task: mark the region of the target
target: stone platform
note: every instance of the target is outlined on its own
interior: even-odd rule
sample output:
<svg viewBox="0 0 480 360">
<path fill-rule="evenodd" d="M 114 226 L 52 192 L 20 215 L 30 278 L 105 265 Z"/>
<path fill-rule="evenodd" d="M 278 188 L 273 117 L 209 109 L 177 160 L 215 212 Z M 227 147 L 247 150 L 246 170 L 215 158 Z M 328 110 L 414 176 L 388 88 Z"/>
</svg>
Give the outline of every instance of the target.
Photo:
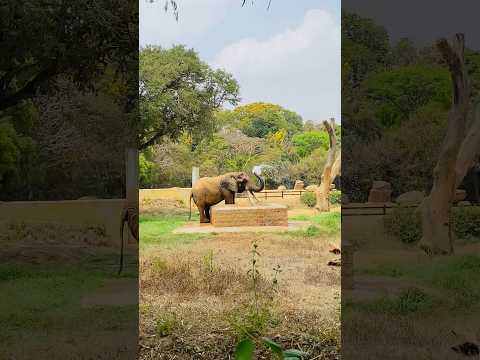
<svg viewBox="0 0 480 360">
<path fill-rule="evenodd" d="M 211 223 L 213 227 L 231 227 L 264 226 L 281 226 L 288 227 L 288 210 L 287 206 L 282 204 L 263 203 L 252 206 L 241 205 L 237 204 L 229 205 L 217 205 L 211 208 Z"/>
</svg>

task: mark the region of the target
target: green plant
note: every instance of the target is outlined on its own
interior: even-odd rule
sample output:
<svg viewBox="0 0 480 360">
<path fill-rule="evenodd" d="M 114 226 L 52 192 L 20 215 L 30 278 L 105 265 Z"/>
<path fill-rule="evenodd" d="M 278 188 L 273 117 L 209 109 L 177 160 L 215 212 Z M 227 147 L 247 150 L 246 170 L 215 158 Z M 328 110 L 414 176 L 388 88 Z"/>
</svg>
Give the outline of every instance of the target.
<svg viewBox="0 0 480 360">
<path fill-rule="evenodd" d="M 203 259 L 203 263 L 207 272 L 213 273 L 214 269 L 213 250 L 211 249 L 204 255 Z"/>
<path fill-rule="evenodd" d="M 308 191 L 304 193 L 303 193 L 300 198 L 302 202 L 303 203 L 309 207 L 314 207 L 316 204 L 316 196 L 314 192 Z"/>
<path fill-rule="evenodd" d="M 258 338 L 262 331 L 272 319 L 272 315 L 269 304 L 259 303 L 260 297 L 259 286 L 260 274 L 257 267 L 257 261 L 260 254 L 258 251 L 258 245 L 255 240 L 252 245 L 251 254 L 250 268 L 247 273 L 250 277 L 252 284 L 253 306 L 248 306 L 246 312 L 244 309 L 230 318 L 230 323 L 240 331 L 240 340 L 237 344 L 235 350 L 235 360 L 253 360 L 257 342 L 270 349 L 270 351 L 280 359 L 291 360 L 304 359 L 302 358 L 308 354 L 294 349 L 285 349 L 279 344 L 268 338 L 264 337 Z M 282 271 L 279 264 L 274 269 L 274 275 L 272 283 L 272 288 L 274 294 L 278 291 L 278 276 Z"/>
<path fill-rule="evenodd" d="M 305 231 L 305 236 L 308 237 L 314 237 L 319 235 L 320 233 L 320 228 L 314 225 L 310 225 Z"/>
<path fill-rule="evenodd" d="M 480 239 L 480 207 L 474 206 L 476 207 L 471 207 L 460 207 L 452 209 L 452 224 L 454 231 L 458 238 L 464 239 L 475 238 Z"/>
<path fill-rule="evenodd" d="M 168 313 L 156 320 L 156 329 L 155 327 L 156 332 L 159 336 L 164 337 L 169 335 L 173 333 L 174 328 L 176 327 L 178 322 L 175 314 L 173 313 Z"/>
<path fill-rule="evenodd" d="M 421 237 L 421 233 L 420 220 L 416 213 L 416 209 L 400 207 L 396 208 L 385 216 L 385 226 L 387 233 L 399 238 L 403 242 L 408 244 L 417 242 Z M 452 208 L 451 213 L 451 219 L 450 219 L 454 234 L 460 239 L 480 239 L 480 207 L 472 207 L 460 207 Z"/>
<path fill-rule="evenodd" d="M 341 204 L 341 198 L 342 194 L 340 190 L 332 190 L 329 194 L 329 200 L 330 204 Z"/>
<path fill-rule="evenodd" d="M 420 221 L 414 209 L 408 208 L 403 208 L 399 207 L 394 209 L 391 213 L 388 213 L 385 217 L 385 226 L 387 233 L 388 233 L 397 237 L 404 243 L 408 244 L 416 242 L 420 239 L 421 235 L 420 226 Z"/>
</svg>

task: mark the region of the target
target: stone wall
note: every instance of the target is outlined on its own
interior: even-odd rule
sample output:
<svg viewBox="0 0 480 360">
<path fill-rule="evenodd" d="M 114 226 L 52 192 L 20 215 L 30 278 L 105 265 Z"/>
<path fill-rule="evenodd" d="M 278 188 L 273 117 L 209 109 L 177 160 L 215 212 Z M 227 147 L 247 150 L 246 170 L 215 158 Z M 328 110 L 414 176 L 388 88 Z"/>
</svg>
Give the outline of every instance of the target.
<svg viewBox="0 0 480 360">
<path fill-rule="evenodd" d="M 10 223 L 40 224 L 44 223 L 91 227 L 98 227 L 104 230 L 107 238 L 107 243 L 112 246 L 119 246 L 120 215 L 125 201 L 124 199 L 90 199 L 88 200 L 43 201 L 38 201 L 0 202 L 0 228 Z M 124 238 L 129 238 L 129 244 L 136 241 L 130 235 L 125 225 L 124 234 Z"/>
<path fill-rule="evenodd" d="M 229 205 L 218 205 L 211 208 L 211 222 L 213 226 L 218 227 L 249 226 L 288 226 L 288 211 L 286 205 L 272 205 L 267 206 L 263 205 L 251 206 Z"/>
</svg>

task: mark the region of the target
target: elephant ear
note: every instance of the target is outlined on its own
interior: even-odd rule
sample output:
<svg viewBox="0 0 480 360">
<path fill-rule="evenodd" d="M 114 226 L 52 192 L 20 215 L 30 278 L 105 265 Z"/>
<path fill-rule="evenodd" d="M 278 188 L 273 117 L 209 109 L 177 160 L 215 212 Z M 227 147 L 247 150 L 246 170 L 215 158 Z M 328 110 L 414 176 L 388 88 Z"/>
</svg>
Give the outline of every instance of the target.
<svg viewBox="0 0 480 360">
<path fill-rule="evenodd" d="M 221 187 L 229 190 L 233 192 L 238 192 L 238 185 L 235 177 L 233 176 L 226 176 L 222 179 L 221 183 Z"/>
</svg>

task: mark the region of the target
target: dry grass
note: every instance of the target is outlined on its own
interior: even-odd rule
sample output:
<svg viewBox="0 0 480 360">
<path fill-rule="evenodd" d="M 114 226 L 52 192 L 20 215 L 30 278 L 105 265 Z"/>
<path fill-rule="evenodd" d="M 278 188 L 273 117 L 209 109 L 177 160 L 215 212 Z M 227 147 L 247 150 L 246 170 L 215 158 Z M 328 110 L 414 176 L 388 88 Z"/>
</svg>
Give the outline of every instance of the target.
<svg viewBox="0 0 480 360">
<path fill-rule="evenodd" d="M 259 336 L 267 336 L 289 348 L 296 348 L 309 352 L 310 358 L 323 359 L 338 359 L 340 290 L 340 269 L 327 266 L 328 261 L 337 257 L 327 251 L 334 246 L 339 246 L 339 239 L 333 239 L 322 236 L 308 237 L 301 234 L 213 234 L 190 243 L 179 242 L 177 246 L 150 245 L 142 251 L 140 269 L 140 292 L 141 314 L 140 319 L 141 359 L 233 359 L 233 351 L 236 342 L 245 329 Z M 258 310 L 253 305 L 253 285 L 248 271 L 251 267 L 251 244 L 255 239 L 260 255 L 257 262 L 260 278 L 257 286 Z M 273 283 L 274 269 L 279 264 L 282 271 L 278 276 L 278 288 Z M 257 355 L 257 359 L 271 359 L 269 352 L 261 350 Z"/>
</svg>

